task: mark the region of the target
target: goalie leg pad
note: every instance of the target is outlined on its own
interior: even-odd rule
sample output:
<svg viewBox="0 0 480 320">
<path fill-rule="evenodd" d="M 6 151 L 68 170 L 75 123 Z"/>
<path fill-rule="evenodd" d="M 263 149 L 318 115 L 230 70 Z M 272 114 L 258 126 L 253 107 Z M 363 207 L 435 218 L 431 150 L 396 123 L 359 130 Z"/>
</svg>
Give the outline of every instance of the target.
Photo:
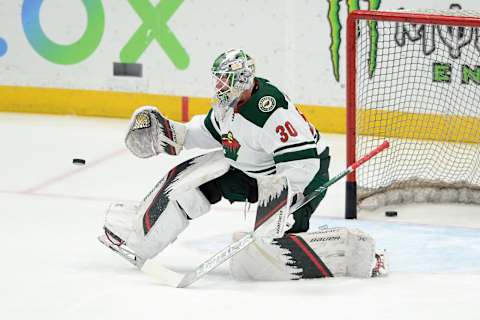
<svg viewBox="0 0 480 320">
<path fill-rule="evenodd" d="M 111 215 L 106 225 L 114 234 L 116 229 L 119 237 L 126 240 L 126 245 L 133 250 L 140 256 L 145 259 L 149 259 L 155 256 L 171 243 L 176 240 L 177 236 L 188 226 L 188 219 L 194 219 L 204 214 L 210 210 L 210 204 L 203 194 L 196 188 L 178 195 L 169 201 L 166 207 L 145 235 L 145 216 L 141 207 L 138 215 L 136 212 L 132 219 L 131 213 L 123 213 Z"/>
<path fill-rule="evenodd" d="M 159 253 L 169 244 L 174 241 L 177 237 L 188 225 L 188 219 L 193 219 L 202 215 L 209 211 L 211 205 L 198 187 L 203 184 L 222 175 L 228 171 L 229 165 L 223 156 L 223 152 L 219 150 L 192 158 L 172 168 L 163 179 L 158 182 L 141 203 L 129 206 L 125 205 L 116 205 L 109 209 L 106 216 L 105 228 L 109 231 L 114 244 L 125 244 L 132 251 L 143 259 L 150 259 Z"/>
<path fill-rule="evenodd" d="M 106 216 L 105 227 L 110 235 L 117 244 L 124 244 L 138 256 L 144 259 L 150 259 L 155 256 L 176 239 L 178 235 L 188 226 L 188 220 L 185 214 L 176 201 L 170 201 L 167 206 L 146 235 L 144 232 L 144 220 L 142 211 L 137 208 L 126 207 L 121 204 L 118 204 L 108 211 Z"/>
<path fill-rule="evenodd" d="M 210 210 L 211 204 L 204 195 L 197 187 L 192 190 L 185 192 L 180 195 L 176 196 L 175 199 L 183 210 L 190 219 L 194 219 L 201 216 L 206 213 Z"/>
<path fill-rule="evenodd" d="M 264 238 L 258 238 L 249 246 L 230 259 L 230 270 L 234 279 L 249 281 L 249 280 L 270 281 L 283 281 L 297 279 L 300 277 L 294 275 L 297 270 L 287 264 L 287 259 L 285 255 L 288 252 L 272 244 L 272 238 L 262 237 Z M 238 232 L 232 237 L 235 242 L 247 233 L 242 232 Z"/>
<path fill-rule="evenodd" d="M 133 229 L 133 223 L 135 218 L 137 214 L 137 205 L 130 205 L 122 203 L 111 204 L 106 213 L 104 227 L 107 231 L 108 229 L 107 234 L 110 234 L 114 241 L 111 240 L 112 243 L 119 245 L 127 239 L 131 233 Z"/>
<path fill-rule="evenodd" d="M 176 240 L 178 235 L 187 227 L 189 222 L 185 213 L 180 207 L 176 201 L 170 201 L 160 216 L 145 235 L 144 229 L 144 215 L 140 214 L 136 219 L 134 231 L 128 239 L 126 244 L 141 256 L 147 259 L 150 259 L 154 257 L 170 244 Z"/>
<path fill-rule="evenodd" d="M 293 217 L 289 216 L 289 205 L 292 199 L 290 186 L 287 178 L 280 176 L 268 176 L 266 177 L 260 177 L 257 179 L 258 187 L 258 203 L 254 228 L 256 236 L 274 238 L 282 237 L 289 226 Z"/>
<path fill-rule="evenodd" d="M 231 271 L 234 278 L 241 280 L 271 280 L 275 281 L 286 280 L 293 280 L 305 278 L 319 278 L 335 276 L 346 276 L 366 278 L 371 277 L 375 251 L 375 242 L 368 234 L 356 229 L 338 228 L 331 228 L 309 233 L 290 234 L 278 239 L 264 238 L 259 238 L 247 248 L 232 258 L 230 262 Z"/>
</svg>

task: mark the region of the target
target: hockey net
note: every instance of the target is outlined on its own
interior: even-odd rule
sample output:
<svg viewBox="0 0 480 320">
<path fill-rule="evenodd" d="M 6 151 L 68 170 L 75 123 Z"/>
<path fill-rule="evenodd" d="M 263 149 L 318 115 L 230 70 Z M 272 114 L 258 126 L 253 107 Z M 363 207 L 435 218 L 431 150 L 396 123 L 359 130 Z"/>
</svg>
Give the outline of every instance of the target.
<svg viewBox="0 0 480 320">
<path fill-rule="evenodd" d="M 389 150 L 372 159 L 347 179 L 346 218 L 355 218 L 357 208 L 374 209 L 385 205 L 418 202 L 451 202 L 480 204 L 480 12 L 451 10 L 447 11 L 405 12 L 354 11 L 349 17 L 347 35 L 347 164 L 353 164 L 354 160 L 387 138 L 391 143 Z"/>
</svg>

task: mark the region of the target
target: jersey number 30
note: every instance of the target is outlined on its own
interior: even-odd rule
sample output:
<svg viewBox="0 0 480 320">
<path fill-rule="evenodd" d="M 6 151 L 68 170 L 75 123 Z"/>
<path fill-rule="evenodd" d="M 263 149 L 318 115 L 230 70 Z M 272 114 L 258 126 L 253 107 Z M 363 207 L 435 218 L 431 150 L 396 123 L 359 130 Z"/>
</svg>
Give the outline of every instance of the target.
<svg viewBox="0 0 480 320">
<path fill-rule="evenodd" d="M 287 142 L 290 136 L 294 137 L 298 135 L 298 133 L 291 123 L 288 121 L 283 125 L 279 125 L 276 127 L 276 131 L 280 136 L 280 141 L 283 142 Z"/>
</svg>

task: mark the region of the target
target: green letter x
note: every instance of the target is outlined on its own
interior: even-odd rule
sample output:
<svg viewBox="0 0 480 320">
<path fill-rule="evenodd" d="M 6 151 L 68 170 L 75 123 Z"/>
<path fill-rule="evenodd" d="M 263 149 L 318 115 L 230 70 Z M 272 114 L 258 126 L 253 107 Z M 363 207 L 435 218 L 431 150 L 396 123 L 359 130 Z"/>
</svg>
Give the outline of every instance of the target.
<svg viewBox="0 0 480 320">
<path fill-rule="evenodd" d="M 183 70 L 187 68 L 189 64 L 189 57 L 185 50 L 166 24 L 169 19 L 178 8 L 182 4 L 183 0 L 163 0 L 155 7 L 147 0 L 129 0 L 130 4 L 138 15 L 142 18 L 143 23 L 124 46 L 120 52 L 120 59 L 122 63 L 135 63 L 154 39 L 163 49 L 175 66 L 179 69 Z"/>
</svg>

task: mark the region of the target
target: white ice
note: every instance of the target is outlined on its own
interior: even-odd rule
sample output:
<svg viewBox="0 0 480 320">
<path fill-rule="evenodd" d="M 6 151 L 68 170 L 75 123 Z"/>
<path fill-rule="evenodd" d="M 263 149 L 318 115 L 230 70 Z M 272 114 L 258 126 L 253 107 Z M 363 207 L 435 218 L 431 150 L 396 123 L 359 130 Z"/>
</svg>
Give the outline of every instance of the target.
<svg viewBox="0 0 480 320">
<path fill-rule="evenodd" d="M 140 200 L 171 167 L 199 151 L 187 152 L 181 157 L 161 156 L 146 160 L 137 159 L 126 151 L 123 145 L 126 120 L 16 114 L 2 113 L 0 117 L 0 242 L 2 246 L 0 269 L 0 319 L 113 319 L 117 320 L 162 319 L 435 319 L 480 319 L 480 309 L 477 305 L 480 289 L 480 207 L 464 205 L 421 205 L 385 208 L 374 212 L 360 212 L 358 221 L 344 220 L 344 182 L 333 185 L 312 220 L 312 231 L 324 225 L 358 227 L 370 233 L 377 239 L 378 245 L 387 249 L 390 257 L 391 273 L 389 277 L 369 279 L 340 278 L 283 282 L 238 282 L 232 279 L 226 263 L 187 289 L 178 289 L 162 286 L 101 245 L 96 238 L 101 232 L 105 210 L 111 202 Z M 175 243 L 159 255 L 150 265 L 162 265 L 180 272 L 189 271 L 228 243 L 234 231 L 251 229 L 254 207 L 244 217 L 242 204 L 231 205 L 222 201 L 209 214 L 194 221 Z M 331 175 L 339 172 L 345 165 L 344 135 L 324 135 L 332 149 Z M 82 167 L 72 166 L 72 158 L 84 158 L 88 163 Z M 386 218 L 383 213 L 387 209 L 398 210 L 398 217 Z"/>
</svg>

